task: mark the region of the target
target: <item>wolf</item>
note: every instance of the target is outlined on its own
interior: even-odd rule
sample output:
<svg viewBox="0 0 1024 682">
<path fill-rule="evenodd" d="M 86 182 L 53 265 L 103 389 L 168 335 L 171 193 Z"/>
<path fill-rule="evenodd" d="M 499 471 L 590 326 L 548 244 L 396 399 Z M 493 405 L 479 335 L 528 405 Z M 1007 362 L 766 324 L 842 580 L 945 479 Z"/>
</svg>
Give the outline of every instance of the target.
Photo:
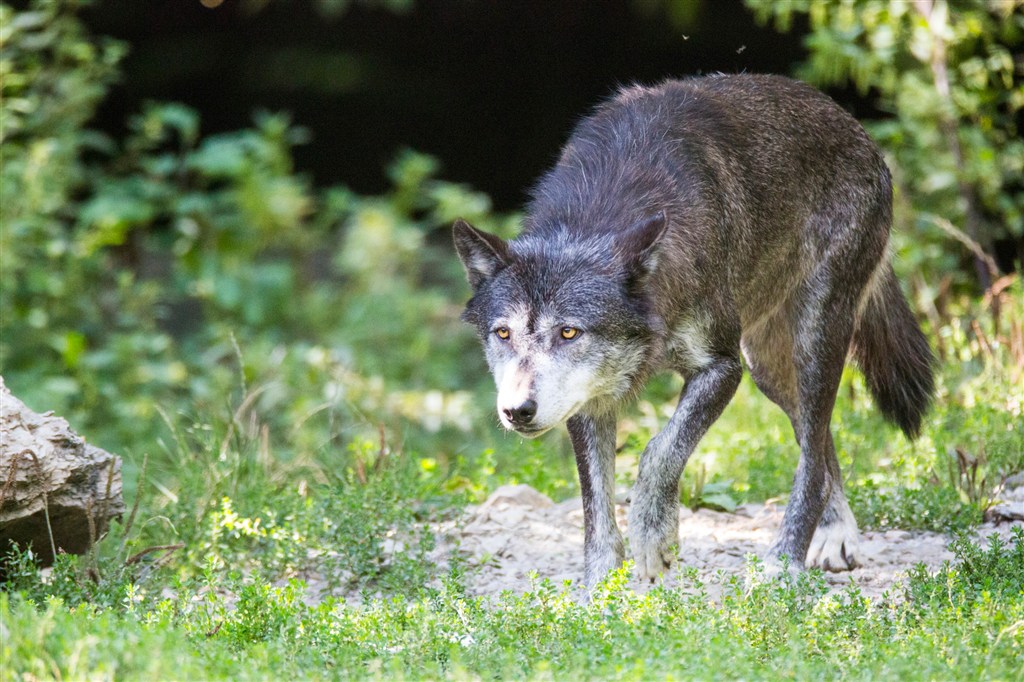
<svg viewBox="0 0 1024 682">
<path fill-rule="evenodd" d="M 850 570 L 863 562 L 856 523 L 846 499 L 829 424 L 847 355 L 854 357 L 882 414 L 911 438 L 917 435 L 933 392 L 933 355 L 893 273 L 887 248 L 892 218 L 892 178 L 879 150 L 853 116 L 811 86 L 778 75 L 712 75 L 622 89 L 576 125 L 554 166 L 539 178 L 527 205 L 520 236 L 507 241 L 458 219 L 453 226 L 454 243 L 473 293 L 461 317 L 476 328 L 497 387 L 497 414 L 504 427 L 530 439 L 565 423 L 575 453 L 584 510 L 585 581 L 590 587 L 625 560 L 624 542 L 614 516 L 613 486 L 617 414 L 656 372 L 672 370 L 685 380 L 674 414 L 643 450 L 627 516 L 629 545 L 637 578 L 652 581 L 671 566 L 678 542 L 679 479 L 690 455 L 735 393 L 746 364 L 758 389 L 788 415 L 800 448 L 799 462 L 779 533 L 766 559 L 833 571 Z"/>
</svg>

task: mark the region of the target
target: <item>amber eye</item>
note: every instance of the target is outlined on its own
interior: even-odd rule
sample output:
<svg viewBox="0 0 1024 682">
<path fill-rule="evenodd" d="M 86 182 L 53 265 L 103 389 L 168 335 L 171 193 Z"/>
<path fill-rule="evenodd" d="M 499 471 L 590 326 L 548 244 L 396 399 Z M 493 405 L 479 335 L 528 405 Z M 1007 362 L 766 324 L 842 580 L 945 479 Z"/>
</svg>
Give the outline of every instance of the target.
<svg viewBox="0 0 1024 682">
<path fill-rule="evenodd" d="M 510 336 L 510 330 L 506 327 L 500 327 L 495 329 L 494 333 L 498 336 L 499 339 L 503 340 L 507 340 Z"/>
<path fill-rule="evenodd" d="M 576 328 L 567 326 L 562 328 L 560 333 L 562 338 L 566 340 L 572 340 L 579 336 L 580 330 Z"/>
</svg>

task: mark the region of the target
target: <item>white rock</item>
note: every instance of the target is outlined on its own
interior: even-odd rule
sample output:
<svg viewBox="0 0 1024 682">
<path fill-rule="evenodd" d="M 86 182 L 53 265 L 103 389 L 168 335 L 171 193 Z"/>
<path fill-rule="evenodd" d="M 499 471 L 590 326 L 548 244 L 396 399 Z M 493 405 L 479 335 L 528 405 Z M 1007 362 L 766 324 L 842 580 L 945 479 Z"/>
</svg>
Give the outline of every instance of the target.
<svg viewBox="0 0 1024 682">
<path fill-rule="evenodd" d="M 517 485 L 504 485 L 495 490 L 481 506 L 481 509 L 490 509 L 499 504 L 503 504 L 533 508 L 547 508 L 553 506 L 552 500 L 524 483 Z"/>
</svg>

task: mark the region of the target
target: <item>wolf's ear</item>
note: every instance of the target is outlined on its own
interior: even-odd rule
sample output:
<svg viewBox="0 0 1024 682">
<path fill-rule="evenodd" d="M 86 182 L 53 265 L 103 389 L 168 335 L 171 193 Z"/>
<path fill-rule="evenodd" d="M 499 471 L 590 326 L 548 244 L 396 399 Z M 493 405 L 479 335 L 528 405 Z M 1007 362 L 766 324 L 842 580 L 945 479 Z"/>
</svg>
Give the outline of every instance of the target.
<svg viewBox="0 0 1024 682">
<path fill-rule="evenodd" d="M 453 236 L 456 249 L 466 271 L 470 286 L 475 290 L 509 263 L 508 244 L 495 235 L 478 230 L 462 219 L 457 219 L 453 227 Z"/>
<path fill-rule="evenodd" d="M 625 267 L 631 285 L 642 285 L 655 265 L 661 240 L 668 227 L 668 219 L 663 210 L 638 221 L 617 236 L 615 242 L 615 251 Z"/>
</svg>

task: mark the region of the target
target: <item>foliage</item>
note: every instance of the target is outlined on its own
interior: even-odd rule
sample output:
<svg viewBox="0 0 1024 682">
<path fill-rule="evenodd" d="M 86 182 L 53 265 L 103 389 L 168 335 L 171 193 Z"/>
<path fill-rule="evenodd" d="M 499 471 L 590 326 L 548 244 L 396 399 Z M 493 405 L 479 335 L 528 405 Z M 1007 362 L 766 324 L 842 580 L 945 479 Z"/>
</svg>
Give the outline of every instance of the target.
<svg viewBox="0 0 1024 682">
<path fill-rule="evenodd" d="M 953 544 L 958 559 L 934 575 L 914 570 L 904 591 L 873 603 L 853 587 L 828 595 L 820 573 L 769 581 L 758 580 L 759 566 L 751 565 L 753 583 L 729 579 L 721 602 L 708 601 L 707 586 L 693 578 L 685 587 L 636 594 L 625 585 L 628 567 L 610 576 L 588 603 L 580 603 L 571 590 L 538 580 L 525 595 L 504 594 L 490 601 L 467 596 L 455 570 L 437 588 L 358 606 L 330 600 L 307 606 L 301 581 L 274 586 L 259 579 L 215 581 L 198 591 L 181 590 L 143 607 L 129 598 L 119 609 L 101 610 L 87 603 L 70 610 L 58 596 L 36 602 L 22 594 L 0 593 L 0 614 L 8 632 L 3 663 L 15 678 L 113 676 L 195 677 L 204 679 L 330 676 L 375 676 L 404 679 L 476 678 L 521 679 L 580 677 L 603 679 L 796 677 L 800 678 L 1015 679 L 1024 642 L 1024 533 L 1018 531 L 1008 546 L 995 540 L 984 550 L 962 540 Z M 232 594 L 233 608 L 225 608 L 225 592 Z"/>
<path fill-rule="evenodd" d="M 409 153 L 394 165 L 395 195 L 387 198 L 358 198 L 337 188 L 315 196 L 303 179 L 292 175 L 289 148 L 300 133 L 279 116 L 259 116 L 256 129 L 198 140 L 196 114 L 178 105 L 153 106 L 133 121 L 133 134 L 106 165 L 81 169 L 90 179 L 81 204 L 65 207 L 78 218 L 55 235 L 47 250 L 13 262 L 4 270 L 12 285 L 4 289 L 6 324 L 29 332 L 4 336 L 4 365 L 21 370 L 10 382 L 31 398 L 34 389 L 65 398 L 56 406 L 93 423 L 132 423 L 133 440 L 139 438 L 138 421 L 153 423 L 161 398 L 185 393 L 199 399 L 287 375 L 308 375 L 318 380 L 327 405 L 297 405 L 303 411 L 331 408 L 355 420 L 360 409 L 379 418 L 390 411 L 414 417 L 434 431 L 447 424 L 466 425 L 464 398 L 450 389 L 470 383 L 467 364 L 458 361 L 473 341 L 457 325 L 454 306 L 442 292 L 458 283 L 454 267 L 430 274 L 440 281 L 424 287 L 420 268 L 428 267 L 432 258 L 410 258 L 428 232 L 455 211 L 473 212 L 476 196 L 416 174 L 423 160 Z M 388 387 L 380 382 L 401 378 L 406 395 L 386 406 Z M 62 364 L 63 376 L 31 376 L 32 369 Z M 130 434 L 121 433 L 109 447 L 124 446 Z M 258 399 L 266 407 L 274 398 L 266 391 Z M 49 363 L 40 363 L 39 352 L 50 353 Z M 447 391 L 432 399 L 427 389 Z"/>
<path fill-rule="evenodd" d="M 0 60 L 0 117 L 4 122 L 0 134 L 0 190 L 5 198 L 0 212 L 5 228 L 4 253 L 9 262 L 17 262 L 31 254 L 20 247 L 22 241 L 54 236 L 69 198 L 83 178 L 78 158 L 83 151 L 104 142 L 82 132 L 81 127 L 90 119 L 117 74 L 117 65 L 125 51 L 125 46 L 112 40 L 89 37 L 68 6 L 55 2 L 35 2 L 30 11 L 17 12 L 7 4 L 0 4 L 0 40 L 4 44 Z M 5 287 L 15 280 L 4 279 Z"/>
<path fill-rule="evenodd" d="M 958 529 L 968 529 L 978 524 L 983 516 L 978 504 L 964 503 L 953 488 L 940 485 L 927 485 L 919 487 L 880 488 L 869 478 L 860 485 L 850 487 L 849 494 L 850 505 L 862 529 L 917 529 L 943 532 Z"/>
<path fill-rule="evenodd" d="M 429 575 L 428 556 L 435 540 L 425 521 L 428 512 L 435 515 L 451 506 L 455 500 L 438 498 L 433 490 L 437 479 L 422 475 L 413 461 L 393 462 L 385 450 L 369 457 L 369 444 L 351 448 L 351 465 L 333 475 L 331 483 L 300 490 L 283 490 L 256 507 L 257 496 L 243 489 L 236 489 L 240 504 L 252 511 L 236 510 L 234 500 L 223 496 L 217 507 L 204 515 L 188 548 L 192 565 L 258 573 L 272 580 L 287 576 L 317 573 L 325 576 L 325 589 L 332 591 L 368 590 L 390 593 L 419 588 Z"/>
<path fill-rule="evenodd" d="M 466 391 L 485 375 L 470 332 L 459 323 L 457 302 L 465 290 L 461 271 L 449 252 L 445 230 L 454 216 L 464 215 L 498 231 L 508 231 L 509 220 L 489 215 L 489 199 L 458 185 L 436 180 L 437 162 L 412 152 L 401 153 L 389 170 L 394 190 L 380 197 L 359 197 L 341 187 L 316 190 L 292 167 L 291 148 L 308 137 L 281 115 L 258 114 L 254 129 L 203 137 L 197 113 L 179 104 L 152 104 L 131 120 L 125 141 L 110 140 L 83 127 L 114 70 L 121 49 L 83 36 L 71 3 L 38 3 L 33 11 L 16 14 L 5 5 L 5 120 L 4 165 L 0 359 L 11 388 L 30 404 L 57 410 L 108 449 L 141 457 L 166 433 L 160 411 L 172 416 L 222 410 L 226 394 L 236 403 L 253 387 L 251 412 L 265 414 L 272 440 L 299 422 L 319 426 L 292 456 L 304 456 L 332 441 L 376 435 L 380 423 L 427 433 L 464 432 L 483 421 Z M 74 116 L 65 116 L 64 89 L 76 96 Z"/>
<path fill-rule="evenodd" d="M 43 573 L 28 548 L 13 549 L 2 563 L 6 580 L 0 593 L 1 668 L 17 679 L 119 677 L 218 679 L 325 676 L 542 678 L 567 677 L 1014 677 L 1020 660 L 1024 538 L 983 550 L 958 540 L 958 561 L 935 576 L 916 570 L 905 593 L 874 603 L 855 590 L 826 596 L 821 575 L 727 584 L 718 603 L 692 575 L 684 589 L 633 594 L 620 571 L 587 604 L 574 589 L 537 581 L 527 593 L 486 600 L 466 595 L 457 555 L 438 566 L 431 526 L 505 482 L 523 482 L 559 499 L 575 493 L 575 468 L 564 436 L 525 442 L 498 434 L 490 414 L 493 390 L 474 338 L 457 318 L 468 289 L 448 243 L 447 225 L 459 214 L 507 237 L 515 230 L 515 216 L 494 216 L 487 196 L 441 179 L 435 159 L 403 151 L 386 170 L 392 187 L 380 196 L 359 196 L 343 187 L 315 188 L 293 165 L 292 150 L 310 137 L 282 114 L 259 113 L 248 130 L 205 136 L 197 112 L 176 103 L 152 103 L 130 120 L 125 139 L 113 140 L 86 129 L 125 48 L 85 35 L 74 15 L 78 3 L 36 1 L 25 13 L 0 4 L 3 138 L 0 215 L 0 364 L 9 387 L 31 406 L 59 411 L 94 442 L 125 456 L 126 488 L 137 506 L 84 557 L 61 556 Z M 857 372 L 845 373 L 833 425 L 854 512 L 866 527 L 971 528 L 1005 476 L 1024 468 L 1024 348 L 1021 280 L 1007 277 L 981 302 L 917 283 L 940 359 L 939 393 L 920 442 L 911 445 L 882 423 Z M 787 494 L 798 452 L 785 416 L 745 379 L 734 401 L 702 443 L 681 487 L 685 504 L 723 508 Z M 672 411 L 680 382 L 661 376 L 624 416 L 620 482 L 626 483 L 648 437 Z"/>
<path fill-rule="evenodd" d="M 838 3 L 825 0 L 746 1 L 762 23 L 773 19 L 778 29 L 789 30 L 796 15 L 808 15 L 811 29 L 804 38 L 810 58 L 797 69 L 797 76 L 820 85 L 853 85 L 863 94 L 869 94 L 890 117 L 867 126 L 889 157 L 898 187 L 896 249 L 907 272 L 927 272 L 930 276 L 955 274 L 964 249 L 940 228 L 946 218 L 991 252 L 994 242 L 1024 237 L 1024 140 L 1020 138 L 1019 120 L 1024 104 L 1024 90 L 1014 58 L 1024 43 L 1024 17 L 1018 0 L 953 2 L 946 0 L 844 0 Z"/>
</svg>

